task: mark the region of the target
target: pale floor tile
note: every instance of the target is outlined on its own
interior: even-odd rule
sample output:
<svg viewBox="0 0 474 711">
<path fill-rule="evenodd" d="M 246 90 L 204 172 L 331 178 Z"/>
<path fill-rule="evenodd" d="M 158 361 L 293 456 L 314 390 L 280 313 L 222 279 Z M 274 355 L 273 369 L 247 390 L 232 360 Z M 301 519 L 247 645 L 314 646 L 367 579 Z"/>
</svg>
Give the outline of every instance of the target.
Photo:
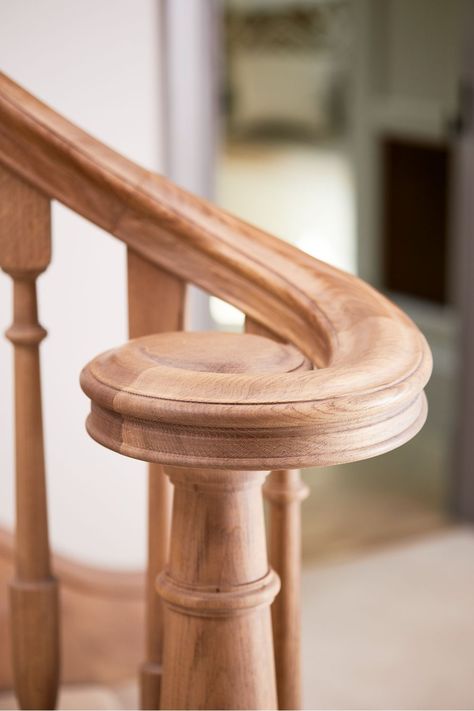
<svg viewBox="0 0 474 711">
<path fill-rule="evenodd" d="M 474 704 L 474 531 L 465 527 L 429 535 L 423 540 L 386 549 L 343 563 L 334 563 L 306 569 L 303 579 L 303 644 L 305 709 L 457 709 L 472 708 Z"/>
<path fill-rule="evenodd" d="M 124 708 L 119 697 L 114 691 L 102 686 L 94 685 L 71 685 L 61 689 L 58 702 L 58 709 L 68 711 L 79 710 L 84 711 L 90 709 L 105 711 L 112 711 Z M 0 694 L 0 709 L 13 711 L 19 708 L 14 695 L 10 693 Z"/>
<path fill-rule="evenodd" d="M 120 709 L 124 709 L 131 710 L 140 708 L 139 703 L 139 691 L 137 681 L 133 679 L 118 685 L 113 688 L 119 700 L 120 704 Z"/>
<path fill-rule="evenodd" d="M 0 693 L 0 710 L 13 710 L 18 708 L 14 695 L 9 692 Z"/>
</svg>

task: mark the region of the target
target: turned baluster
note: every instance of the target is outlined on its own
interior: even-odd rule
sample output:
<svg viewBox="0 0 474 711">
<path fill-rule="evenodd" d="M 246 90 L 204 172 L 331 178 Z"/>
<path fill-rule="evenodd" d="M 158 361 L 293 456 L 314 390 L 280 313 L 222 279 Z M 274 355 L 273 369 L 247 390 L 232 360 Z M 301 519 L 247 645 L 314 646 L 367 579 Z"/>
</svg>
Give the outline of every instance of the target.
<svg viewBox="0 0 474 711">
<path fill-rule="evenodd" d="M 272 615 L 279 709 L 299 709 L 301 705 L 301 633 L 300 606 L 301 552 L 301 501 L 308 495 L 308 489 L 302 481 L 299 470 L 276 470 L 271 473 L 264 485 L 264 495 L 269 505 L 269 553 L 270 563 L 281 578 L 281 590 L 272 607 Z"/>
<path fill-rule="evenodd" d="M 160 693 L 162 673 L 163 633 L 163 604 L 156 591 L 156 578 L 164 568 L 168 560 L 171 521 L 172 487 L 160 464 L 150 463 L 148 473 L 148 554 L 146 588 L 146 658 L 141 668 L 140 689 L 140 704 L 142 709 L 158 709 L 160 705 Z M 183 326 L 185 294 L 185 282 L 173 275 L 151 264 L 130 248 L 127 253 L 128 283 L 129 333 L 131 339 L 154 333 L 180 330 Z"/>
<path fill-rule="evenodd" d="M 281 582 L 281 589 L 272 606 L 272 619 L 279 709 L 299 709 L 301 705 L 301 621 L 300 617 L 301 545 L 301 502 L 307 497 L 309 490 L 302 481 L 300 470 L 277 470 L 272 472 L 266 481 L 263 490 L 269 509 L 269 557 L 272 567 L 279 575 Z M 273 333 L 249 317 L 245 317 L 245 331 L 279 340 Z"/>
<path fill-rule="evenodd" d="M 12 582 L 10 591 L 13 661 L 16 693 L 21 707 L 27 709 L 50 709 L 55 708 L 58 684 L 59 658 L 58 585 L 51 573 L 49 548 L 42 415 L 39 346 L 46 333 L 38 321 L 37 309 L 36 280 L 49 264 L 51 255 L 50 232 L 50 205 L 48 200 L 28 185 L 1 168 L 0 173 L 0 264 L 2 269 L 12 277 L 14 289 L 14 321 L 6 335 L 14 346 L 15 389 L 16 490 L 15 578 Z"/>
</svg>

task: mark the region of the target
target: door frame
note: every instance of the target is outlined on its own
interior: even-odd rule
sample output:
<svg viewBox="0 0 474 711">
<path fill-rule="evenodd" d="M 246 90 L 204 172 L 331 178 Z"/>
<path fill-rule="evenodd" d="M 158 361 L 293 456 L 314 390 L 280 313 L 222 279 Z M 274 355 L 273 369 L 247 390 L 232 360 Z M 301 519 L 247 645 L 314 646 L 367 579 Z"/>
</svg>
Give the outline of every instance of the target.
<svg viewBox="0 0 474 711">
<path fill-rule="evenodd" d="M 221 23 L 221 4 L 216 0 L 161 0 L 160 4 L 162 105 L 164 109 L 164 134 L 163 139 L 166 175 L 180 186 L 207 199 L 213 199 L 215 195 L 216 164 L 219 141 L 219 82 Z M 209 330 L 214 327 L 209 308 L 209 295 L 196 287 L 190 286 L 188 291 L 186 321 L 188 330 Z"/>
</svg>

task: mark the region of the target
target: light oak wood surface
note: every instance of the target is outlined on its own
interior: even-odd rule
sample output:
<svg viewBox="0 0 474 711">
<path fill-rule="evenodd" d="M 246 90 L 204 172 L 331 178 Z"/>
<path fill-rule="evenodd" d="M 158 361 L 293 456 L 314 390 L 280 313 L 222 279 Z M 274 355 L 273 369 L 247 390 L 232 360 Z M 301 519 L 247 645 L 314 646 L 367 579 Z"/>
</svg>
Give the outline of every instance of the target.
<svg viewBox="0 0 474 711">
<path fill-rule="evenodd" d="M 310 366 L 304 356 L 291 346 L 277 343 L 256 335 L 184 332 L 163 334 L 159 340 L 152 336 L 132 341 L 124 347 L 107 352 L 93 360 L 81 375 L 81 386 L 94 403 L 87 424 L 89 434 L 102 444 L 121 453 L 140 459 L 174 465 L 220 467 L 225 463 L 229 468 L 264 469 L 269 459 L 284 458 L 288 429 L 274 433 L 264 419 L 259 429 L 250 427 L 247 420 L 248 403 L 254 399 L 253 392 L 245 389 L 248 362 L 252 363 L 252 376 L 261 380 L 262 391 L 272 375 L 307 371 Z M 221 370 L 223 362 L 229 370 Z"/>
<path fill-rule="evenodd" d="M 61 634 L 61 684 L 94 683 L 110 685 L 126 682 L 136 674 L 137 666 L 142 657 L 144 640 L 144 606 L 145 578 L 141 572 L 120 572 L 88 567 L 72 559 L 54 555 L 52 559 L 52 567 L 61 587 L 60 604 Z M 15 549 L 14 536 L 8 531 L 0 528 L 0 690 L 13 689 L 13 676 L 11 652 L 9 599 L 7 587 L 15 571 Z"/>
<path fill-rule="evenodd" d="M 51 256 L 50 200 L 0 166 L 0 265 L 13 279 L 14 305 L 13 323 L 5 334 L 14 346 L 16 495 L 16 519 L 15 576 L 10 585 L 11 624 L 13 663 L 16 694 L 23 709 L 51 709 L 55 706 L 58 687 L 59 657 L 58 585 L 51 572 L 49 548 L 41 393 L 39 345 L 47 333 L 38 322 L 36 284 L 37 277 L 48 267 Z"/>
<path fill-rule="evenodd" d="M 282 589 L 272 605 L 272 615 L 275 655 L 279 709 L 301 709 L 301 621 L 300 598 L 301 574 L 301 502 L 308 494 L 308 489 L 302 481 L 299 470 L 277 470 L 272 472 L 266 481 L 263 490 L 270 507 L 269 524 L 269 556 L 271 564 L 280 577 Z"/>
<path fill-rule="evenodd" d="M 168 569 L 158 578 L 158 589 L 167 606 L 165 626 L 164 670 L 161 709 L 277 709 L 276 685 L 270 612 L 270 605 L 279 588 L 278 576 L 268 567 L 267 561 L 261 487 L 266 474 L 259 472 L 240 472 L 225 470 L 202 470 L 194 469 L 166 469 L 175 486 L 170 563 Z"/>
<path fill-rule="evenodd" d="M 309 493 L 308 487 L 302 482 L 299 470 L 277 470 L 270 473 L 263 488 L 263 492 L 269 508 L 269 554 L 270 564 L 280 577 L 281 589 L 272 606 L 272 617 L 278 700 L 279 709 L 301 709 L 301 619 L 300 602 L 302 541 L 301 540 L 301 502 Z M 275 334 L 248 317 L 245 319 L 245 332 L 264 336 L 275 339 Z"/>
<path fill-rule="evenodd" d="M 171 521 L 172 487 L 160 464 L 153 463 L 149 465 L 148 484 L 148 553 L 147 576 L 146 621 L 146 659 L 141 668 L 140 701 L 142 709 L 159 709 L 162 671 L 163 631 L 163 607 L 156 590 L 156 578 L 166 565 L 168 558 Z M 129 249 L 127 254 L 128 286 L 129 335 L 132 338 L 165 331 L 173 331 L 183 328 L 184 320 L 186 285 L 181 279 L 144 260 L 141 256 Z"/>
<path fill-rule="evenodd" d="M 196 456 L 191 454 L 188 468 L 168 468 L 167 472 L 175 485 L 170 562 L 158 579 L 158 589 L 168 607 L 165 619 L 161 708 L 276 708 L 277 703 L 270 605 L 279 587 L 278 576 L 268 568 L 261 489 L 266 474 L 259 472 L 235 471 L 236 460 L 228 460 L 230 469 L 193 469 Z M 186 427 L 172 421 L 176 403 L 207 393 L 206 399 L 232 400 L 242 374 L 269 374 L 291 372 L 311 368 L 308 360 L 292 346 L 251 334 L 176 332 L 140 338 L 96 358 L 84 369 L 81 381 L 83 389 L 92 401 L 92 410 L 88 420 L 88 431 L 97 441 L 119 452 L 138 457 L 145 450 L 158 461 L 167 461 L 169 445 L 178 449 L 186 437 L 197 453 L 203 446 L 200 432 L 205 430 L 215 459 L 219 457 L 219 433 L 211 413 L 210 421 L 203 413 L 198 427 L 195 423 Z M 292 624 L 298 614 L 290 596 L 297 594 L 297 588 L 288 587 L 284 599 L 284 622 Z M 147 414 L 138 415 L 134 408 L 137 392 L 146 394 L 148 401 Z M 291 649 L 286 639 L 298 640 L 298 633 L 277 625 L 285 650 Z M 298 698 L 294 690 L 298 684 L 297 678 L 289 689 L 284 685 L 285 703 Z M 295 541 L 292 537 L 287 554 L 295 554 Z M 298 662 L 292 662 L 287 671 L 298 673 Z M 289 659 L 281 654 L 282 669 Z M 154 425 L 159 425 L 159 433 L 154 432 Z"/>
</svg>

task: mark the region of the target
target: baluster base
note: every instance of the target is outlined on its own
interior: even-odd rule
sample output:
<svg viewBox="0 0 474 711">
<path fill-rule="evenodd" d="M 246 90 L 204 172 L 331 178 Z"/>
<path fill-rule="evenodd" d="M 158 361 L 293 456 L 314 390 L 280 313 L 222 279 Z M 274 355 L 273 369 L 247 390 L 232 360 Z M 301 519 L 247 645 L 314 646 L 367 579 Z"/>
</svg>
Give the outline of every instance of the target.
<svg viewBox="0 0 474 711">
<path fill-rule="evenodd" d="M 56 707 L 60 663 L 58 606 L 59 586 L 54 577 L 48 580 L 35 582 L 12 581 L 10 585 L 10 601 L 12 642 L 15 689 L 19 704 L 22 709 L 52 709 Z"/>
</svg>

